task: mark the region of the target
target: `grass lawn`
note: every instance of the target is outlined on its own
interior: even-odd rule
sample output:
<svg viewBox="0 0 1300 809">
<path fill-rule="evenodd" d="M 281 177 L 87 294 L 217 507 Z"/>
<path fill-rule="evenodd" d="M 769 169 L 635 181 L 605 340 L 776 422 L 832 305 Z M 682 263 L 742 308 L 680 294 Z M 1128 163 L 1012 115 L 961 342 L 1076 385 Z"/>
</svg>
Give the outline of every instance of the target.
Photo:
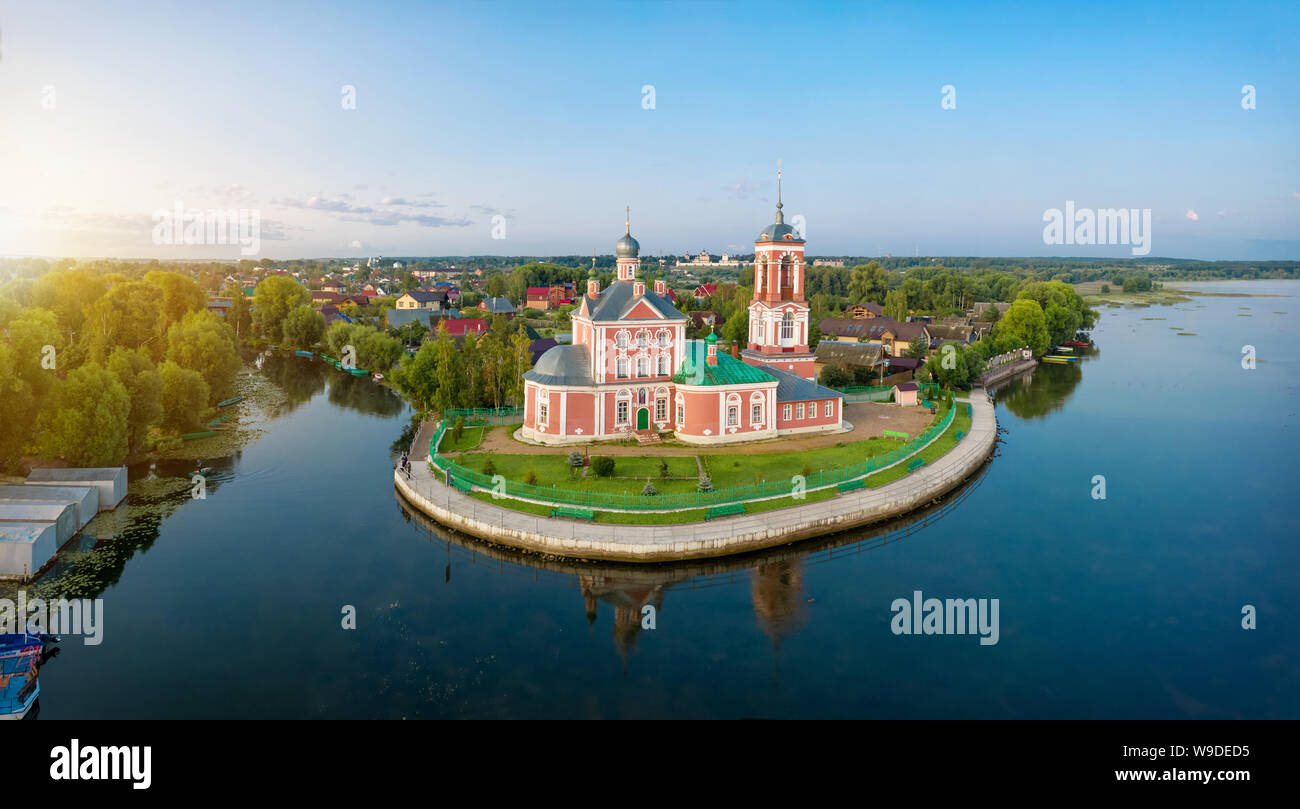
<svg viewBox="0 0 1300 809">
<path fill-rule="evenodd" d="M 648 476 L 657 492 L 668 494 L 689 493 L 697 491 L 698 475 L 693 458 L 668 458 L 670 475 L 688 478 L 681 480 L 659 478 L 657 458 L 616 456 L 615 475 L 625 477 L 599 478 L 589 470 L 586 478 L 579 478 L 568 464 L 567 455 L 523 455 L 492 453 L 470 453 L 460 457 L 457 462 L 482 473 L 487 462 L 491 458 L 496 473 L 516 482 L 527 483 L 530 471 L 537 477 L 534 485 L 555 487 L 572 491 L 639 495 Z"/>
<path fill-rule="evenodd" d="M 721 454 L 701 456 L 715 489 L 758 483 L 758 474 L 766 481 L 788 480 L 801 473 L 805 464 L 809 467 L 809 474 L 816 474 L 823 469 L 835 469 L 863 462 L 869 457 L 886 453 L 898 448 L 902 442 L 894 439 L 877 437 L 859 441 L 846 443 L 842 446 L 798 452 L 747 455 Z"/>
<path fill-rule="evenodd" d="M 960 407 L 953 422 L 945 432 L 917 455 L 879 472 L 869 476 L 866 484 L 868 488 L 875 488 L 905 477 L 908 473 L 907 463 L 916 457 L 922 458 L 929 464 L 938 459 L 956 444 L 956 431 L 969 432 L 972 418 L 965 414 L 965 407 Z"/>
<path fill-rule="evenodd" d="M 465 426 L 459 441 L 455 441 L 450 430 L 446 432 L 439 446 L 439 454 L 469 451 L 478 446 L 482 441 L 486 428 L 482 426 Z"/>
</svg>

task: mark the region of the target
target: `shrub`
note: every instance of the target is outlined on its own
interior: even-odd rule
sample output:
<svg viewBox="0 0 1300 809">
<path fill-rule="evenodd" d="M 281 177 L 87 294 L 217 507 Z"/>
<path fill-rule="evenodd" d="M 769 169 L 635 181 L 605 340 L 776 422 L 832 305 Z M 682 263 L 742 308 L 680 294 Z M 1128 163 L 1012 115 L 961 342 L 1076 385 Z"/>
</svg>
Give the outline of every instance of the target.
<svg viewBox="0 0 1300 809">
<path fill-rule="evenodd" d="M 697 487 L 700 492 L 712 492 L 714 489 L 711 480 L 707 474 L 702 474 L 699 479 Z"/>
<path fill-rule="evenodd" d="M 483 469 L 483 474 L 491 476 L 496 474 L 496 468 L 491 457 L 488 457 L 484 464 Z"/>
<path fill-rule="evenodd" d="M 811 474 L 811 468 L 808 463 L 804 463 L 801 468 L 800 474 L 807 479 Z"/>
<path fill-rule="evenodd" d="M 1107 284 L 1103 284 L 1101 287 L 1101 294 L 1110 294 L 1110 286 Z"/>
<path fill-rule="evenodd" d="M 463 416 L 458 416 L 454 424 L 452 432 L 453 440 L 458 443 L 462 436 L 465 425 L 465 421 Z"/>
<path fill-rule="evenodd" d="M 601 456 L 594 459 L 591 464 L 592 471 L 599 477 L 612 477 L 615 469 L 615 459 L 610 456 Z"/>
<path fill-rule="evenodd" d="M 525 478 L 524 482 L 529 485 L 536 485 L 538 480 L 535 470 L 530 468 Z"/>
<path fill-rule="evenodd" d="M 583 457 L 578 451 L 574 450 L 569 453 L 567 460 L 572 476 L 583 464 Z"/>
<path fill-rule="evenodd" d="M 669 466 L 665 458 L 660 458 L 658 464 L 660 478 L 667 478 L 669 474 Z"/>
<path fill-rule="evenodd" d="M 659 494 L 648 477 L 646 483 L 641 492 L 642 496 L 655 496 Z"/>
</svg>

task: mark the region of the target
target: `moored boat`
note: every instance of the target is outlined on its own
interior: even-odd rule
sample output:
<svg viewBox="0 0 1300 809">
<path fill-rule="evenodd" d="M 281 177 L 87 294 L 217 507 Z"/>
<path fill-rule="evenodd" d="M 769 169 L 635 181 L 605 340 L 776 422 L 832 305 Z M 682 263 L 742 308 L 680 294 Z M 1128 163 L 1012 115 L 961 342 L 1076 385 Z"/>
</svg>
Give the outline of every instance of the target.
<svg viewBox="0 0 1300 809">
<path fill-rule="evenodd" d="M 313 352 L 300 350 L 296 350 L 294 352 L 297 356 L 306 357 L 310 358 L 314 356 Z"/>
<path fill-rule="evenodd" d="M 243 396 L 237 396 L 217 403 L 218 408 L 225 407 L 235 404 L 242 400 Z"/>
<path fill-rule="evenodd" d="M 1063 345 L 1075 348 L 1082 348 L 1089 347 L 1091 343 L 1084 341 L 1076 341 L 1068 341 Z"/>
<path fill-rule="evenodd" d="M 384 374 L 376 372 L 372 377 L 374 381 L 378 382 L 382 382 L 384 379 Z"/>
<path fill-rule="evenodd" d="M 16 634 L 0 634 L 0 719 L 22 719 L 27 715 L 39 696 L 38 668 L 44 644 L 40 636 L 26 633 Z"/>
</svg>

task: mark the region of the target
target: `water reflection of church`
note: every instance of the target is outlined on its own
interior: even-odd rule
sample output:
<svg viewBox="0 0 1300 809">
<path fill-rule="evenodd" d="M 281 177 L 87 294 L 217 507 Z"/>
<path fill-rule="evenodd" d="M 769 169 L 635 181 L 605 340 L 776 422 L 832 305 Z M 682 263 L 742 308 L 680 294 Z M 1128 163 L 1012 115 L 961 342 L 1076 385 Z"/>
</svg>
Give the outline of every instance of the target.
<svg viewBox="0 0 1300 809">
<path fill-rule="evenodd" d="M 595 625 L 601 601 L 612 607 L 614 612 L 613 634 L 616 650 L 625 663 L 642 633 L 642 609 L 649 604 L 658 613 L 662 608 L 665 593 L 671 583 L 646 581 L 629 576 L 583 574 L 578 576 L 579 589 L 585 601 L 588 623 Z M 806 600 L 803 589 L 803 561 L 797 557 L 758 565 L 750 570 L 751 596 L 755 615 L 760 627 L 779 651 L 782 639 L 792 634 L 807 621 Z"/>
</svg>

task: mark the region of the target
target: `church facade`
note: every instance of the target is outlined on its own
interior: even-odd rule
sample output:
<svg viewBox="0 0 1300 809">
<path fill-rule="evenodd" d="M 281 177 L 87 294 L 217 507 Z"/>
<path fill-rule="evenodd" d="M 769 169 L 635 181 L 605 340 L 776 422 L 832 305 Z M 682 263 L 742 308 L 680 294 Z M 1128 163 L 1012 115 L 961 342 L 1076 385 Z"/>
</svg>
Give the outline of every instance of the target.
<svg viewBox="0 0 1300 809">
<path fill-rule="evenodd" d="M 519 437 L 530 442 L 558 445 L 671 431 L 679 441 L 697 444 L 720 444 L 843 430 L 842 394 L 813 382 L 814 355 L 808 349 L 809 308 L 804 298 L 804 242 L 784 220 L 778 201 L 776 221 L 765 228 L 756 241 L 754 297 L 749 305 L 750 331 L 745 349 L 720 350 L 716 333 L 703 340 L 686 340 L 687 316 L 672 306 L 663 278 L 648 288 L 641 273 L 638 244 L 628 229 L 616 245 L 617 279 L 603 290 L 593 272 L 572 318 L 572 344 L 551 347 L 525 375 L 525 416 Z"/>
</svg>

